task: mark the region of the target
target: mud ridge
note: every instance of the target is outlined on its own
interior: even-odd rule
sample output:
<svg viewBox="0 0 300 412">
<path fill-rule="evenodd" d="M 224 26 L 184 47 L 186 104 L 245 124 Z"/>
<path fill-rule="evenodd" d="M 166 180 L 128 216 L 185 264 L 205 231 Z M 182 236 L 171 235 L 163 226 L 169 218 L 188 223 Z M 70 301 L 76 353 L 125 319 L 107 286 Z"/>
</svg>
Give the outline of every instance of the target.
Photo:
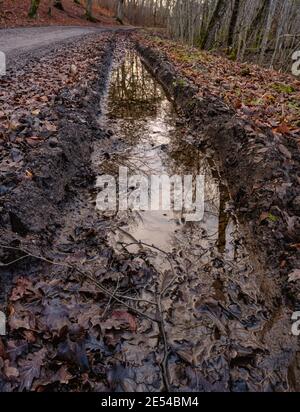
<svg viewBox="0 0 300 412">
<path fill-rule="evenodd" d="M 228 182 L 231 195 L 239 214 L 239 219 L 243 226 L 246 238 L 250 239 L 248 247 L 252 248 L 254 254 L 259 260 L 259 265 L 264 267 L 266 276 L 278 285 L 277 292 L 273 291 L 275 300 L 284 298 L 294 311 L 300 304 L 300 289 L 297 283 L 288 283 L 288 275 L 299 268 L 299 248 L 297 248 L 300 219 L 299 200 L 300 156 L 296 141 L 291 138 L 282 140 L 271 133 L 266 127 L 260 135 L 247 130 L 249 123 L 237 117 L 234 111 L 219 98 L 211 95 L 201 98 L 197 97 L 198 88 L 188 80 L 180 75 L 163 53 L 143 45 L 141 41 L 137 41 L 136 48 L 145 63 L 173 99 L 177 107 L 181 109 L 198 135 L 195 144 L 201 148 L 212 144 L 220 160 L 222 170 Z"/>
<path fill-rule="evenodd" d="M 102 132 L 99 128 L 96 121 L 100 111 L 100 104 L 102 96 L 109 74 L 115 42 L 115 38 L 111 38 L 108 42 L 99 66 L 97 77 L 92 84 L 82 86 L 74 91 L 64 88 L 56 98 L 53 109 L 55 114 L 59 119 L 57 135 L 49 139 L 36 149 L 31 150 L 27 157 L 23 169 L 28 178 L 21 181 L 12 192 L 4 198 L 1 216 L 1 225 L 5 232 L 4 237 L 6 243 L 10 233 L 25 236 L 29 233 L 39 233 L 47 229 L 51 230 L 60 214 L 60 206 L 69 192 L 72 181 L 78 179 L 82 181 L 90 175 L 89 164 L 92 151 L 92 142 L 96 139 L 102 137 Z"/>
</svg>

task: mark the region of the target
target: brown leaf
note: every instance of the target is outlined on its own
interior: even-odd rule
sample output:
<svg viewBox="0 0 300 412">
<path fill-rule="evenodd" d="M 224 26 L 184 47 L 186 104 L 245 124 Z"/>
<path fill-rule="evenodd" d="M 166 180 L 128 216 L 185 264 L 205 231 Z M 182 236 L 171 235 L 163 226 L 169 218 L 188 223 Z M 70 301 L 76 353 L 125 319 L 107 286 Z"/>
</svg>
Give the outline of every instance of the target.
<svg viewBox="0 0 300 412">
<path fill-rule="evenodd" d="M 89 370 L 89 364 L 86 352 L 84 341 L 80 341 L 74 342 L 68 338 L 65 342 L 60 343 L 58 347 L 57 358 L 64 361 L 77 366 L 83 371 Z"/>
<path fill-rule="evenodd" d="M 38 392 L 42 392 L 46 390 L 47 386 L 51 385 L 57 382 L 58 382 L 62 384 L 68 384 L 69 382 L 73 377 L 68 371 L 67 367 L 68 366 L 64 365 L 55 373 L 52 372 L 54 371 L 47 371 L 46 376 L 44 376 L 39 379 L 35 380 L 31 389 L 33 391 Z"/>
<path fill-rule="evenodd" d="M 17 341 L 9 340 L 7 344 L 7 355 L 11 361 L 12 362 L 14 363 L 17 359 L 17 358 L 26 353 L 27 353 L 28 349 L 28 343 L 25 341 Z"/>
<path fill-rule="evenodd" d="M 12 302 L 19 300 L 26 295 L 29 295 L 33 293 L 32 289 L 31 291 L 32 286 L 32 282 L 28 279 L 23 277 L 19 277 L 16 283 L 16 285 L 12 291 L 12 293 L 10 299 Z"/>
<path fill-rule="evenodd" d="M 33 173 L 31 171 L 27 170 L 25 172 L 25 178 L 29 180 L 31 180 L 33 177 Z"/>
<path fill-rule="evenodd" d="M 47 131 L 52 132 L 56 132 L 57 130 L 57 126 L 53 124 L 48 121 L 45 122 L 45 127 Z"/>
<path fill-rule="evenodd" d="M 69 382 L 73 377 L 68 371 L 67 366 L 64 365 L 59 369 L 53 377 L 53 382 L 59 381 L 61 384 L 68 384 Z"/>
<path fill-rule="evenodd" d="M 289 282 L 294 282 L 298 280 L 300 280 L 300 269 L 296 269 L 292 271 L 289 275 Z"/>
<path fill-rule="evenodd" d="M 39 145 L 42 140 L 41 138 L 34 136 L 30 137 L 25 139 L 27 143 L 28 144 L 33 147 Z"/>
<path fill-rule="evenodd" d="M 39 100 L 43 102 L 48 102 L 49 101 L 48 97 L 44 95 L 44 96 L 39 97 Z"/>
<path fill-rule="evenodd" d="M 281 143 L 278 147 L 280 152 L 287 158 L 290 159 L 292 159 L 292 155 L 291 152 L 283 145 Z"/>
<path fill-rule="evenodd" d="M 268 212 L 262 212 L 260 216 L 260 223 L 268 219 L 270 213 Z"/>
<path fill-rule="evenodd" d="M 21 392 L 25 389 L 30 391 L 34 379 L 38 378 L 40 375 L 41 368 L 44 362 L 45 357 L 47 350 L 44 348 L 39 351 L 32 354 L 28 355 L 26 359 L 19 362 L 20 378 L 21 382 L 20 383 L 19 391 Z"/>
<path fill-rule="evenodd" d="M 8 321 L 9 326 L 12 330 L 23 329 L 21 328 L 30 330 L 35 329 L 35 317 L 33 313 L 29 310 L 24 309 L 23 305 L 18 305 L 18 302 L 17 304 L 10 308 L 10 313 Z"/>
<path fill-rule="evenodd" d="M 40 324 L 43 329 L 47 330 L 54 336 L 59 336 L 62 329 L 70 325 L 69 316 L 69 312 L 66 306 L 62 305 L 59 301 L 54 300 L 49 303 L 46 303 L 42 318 Z"/>
<path fill-rule="evenodd" d="M 136 320 L 134 316 L 127 312 L 123 311 L 114 311 L 112 314 L 112 318 L 113 318 L 127 322 L 132 332 L 136 332 L 137 328 Z"/>
<path fill-rule="evenodd" d="M 19 372 L 18 369 L 12 366 L 10 366 L 9 361 L 10 360 L 6 360 L 4 364 L 4 374 L 8 380 L 13 379 L 14 379 L 18 377 L 19 376 Z"/>
<path fill-rule="evenodd" d="M 290 128 L 287 124 L 283 123 L 279 125 L 275 130 L 275 132 L 283 134 L 288 134 L 290 132 Z"/>
<path fill-rule="evenodd" d="M 28 330 L 24 330 L 23 333 L 23 335 L 25 339 L 28 343 L 34 343 L 36 341 L 36 337 L 33 331 Z"/>
</svg>

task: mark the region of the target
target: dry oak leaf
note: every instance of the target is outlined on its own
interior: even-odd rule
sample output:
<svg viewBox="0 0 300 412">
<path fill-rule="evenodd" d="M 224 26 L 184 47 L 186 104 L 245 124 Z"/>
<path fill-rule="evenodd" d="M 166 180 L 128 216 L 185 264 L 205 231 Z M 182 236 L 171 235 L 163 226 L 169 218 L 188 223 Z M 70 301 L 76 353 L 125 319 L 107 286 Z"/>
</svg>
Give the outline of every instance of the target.
<svg viewBox="0 0 300 412">
<path fill-rule="evenodd" d="M 135 317 L 129 313 L 124 311 L 114 311 L 112 314 L 112 318 L 122 321 L 125 321 L 129 326 L 129 327 L 132 332 L 136 332 L 137 328 L 137 325 Z"/>
<path fill-rule="evenodd" d="M 25 309 L 22 305 L 19 304 L 17 301 L 15 305 L 10 307 L 10 313 L 8 321 L 9 326 L 11 330 L 24 329 L 30 330 L 34 330 L 35 328 L 35 317 L 33 313 L 29 310 Z"/>
<path fill-rule="evenodd" d="M 38 378 L 40 375 L 41 368 L 44 362 L 45 357 L 47 350 L 44 348 L 36 352 L 28 355 L 26 359 L 19 362 L 20 380 L 20 384 L 19 391 L 21 392 L 25 389 L 30 391 L 34 379 Z"/>
<path fill-rule="evenodd" d="M 289 275 L 289 282 L 294 282 L 298 280 L 300 280 L 300 269 L 296 269 L 292 271 Z"/>
<path fill-rule="evenodd" d="M 12 291 L 12 293 L 10 299 L 10 300 L 15 302 L 15 301 L 19 300 L 25 295 L 32 294 L 33 292 L 31 288 L 32 288 L 32 283 L 30 280 L 23 277 L 21 277 L 17 280 L 16 285 Z"/>
<path fill-rule="evenodd" d="M 4 363 L 4 374 L 8 380 L 13 379 L 14 379 L 18 377 L 19 376 L 19 372 L 18 369 L 12 366 L 10 366 L 9 361 L 10 360 L 6 360 Z"/>
</svg>

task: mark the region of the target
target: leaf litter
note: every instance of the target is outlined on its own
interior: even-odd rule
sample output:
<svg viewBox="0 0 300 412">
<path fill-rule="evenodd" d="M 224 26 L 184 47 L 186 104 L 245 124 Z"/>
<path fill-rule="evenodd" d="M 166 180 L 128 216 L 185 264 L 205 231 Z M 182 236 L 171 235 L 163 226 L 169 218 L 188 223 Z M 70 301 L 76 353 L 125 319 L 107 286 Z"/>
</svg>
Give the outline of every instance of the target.
<svg viewBox="0 0 300 412">
<path fill-rule="evenodd" d="M 8 300 L 8 318 L 9 336 L 0 340 L 1 389 L 5 391 L 158 391 L 166 390 L 183 391 L 284 391 L 289 389 L 285 374 L 290 365 L 291 348 L 279 339 L 274 325 L 278 325 L 272 317 L 273 309 L 265 295 L 268 282 L 257 272 L 254 277 L 253 257 L 245 251 L 243 239 L 239 231 L 233 230 L 231 240 L 234 250 L 234 259 L 229 259 L 216 238 L 202 228 L 186 225 L 176 236 L 181 247 L 168 252 L 156 246 L 138 243 L 138 251 L 128 251 L 129 245 L 136 242 L 127 239 L 118 251 L 111 245 L 110 234 L 128 222 L 128 216 L 120 221 L 95 213 L 92 183 L 85 182 L 75 196 L 75 201 L 66 204 L 60 224 L 55 228 L 55 234 L 44 233 L 42 237 L 31 235 L 11 243 L 10 259 L 25 258 L 15 264 L 15 281 Z M 121 153 L 129 144 L 116 138 L 118 123 L 107 133 L 105 151 L 114 162 L 124 159 L 115 155 L 117 147 Z M 167 149 L 170 157 L 195 152 L 195 147 L 182 142 L 182 133 Z M 286 329 L 286 314 L 283 312 L 280 324 Z M 44 124 L 55 135 L 55 128 L 50 124 Z M 109 165 L 101 160 L 102 171 Z M 125 45 L 120 40 L 119 46 L 121 53 Z M 104 150 L 101 140 L 100 157 Z M 48 98 L 39 101 L 49 104 Z M 165 262 L 158 269 L 157 262 Z M 18 118 L 14 124 L 18 131 Z M 28 170 L 28 179 L 33 177 Z"/>
</svg>

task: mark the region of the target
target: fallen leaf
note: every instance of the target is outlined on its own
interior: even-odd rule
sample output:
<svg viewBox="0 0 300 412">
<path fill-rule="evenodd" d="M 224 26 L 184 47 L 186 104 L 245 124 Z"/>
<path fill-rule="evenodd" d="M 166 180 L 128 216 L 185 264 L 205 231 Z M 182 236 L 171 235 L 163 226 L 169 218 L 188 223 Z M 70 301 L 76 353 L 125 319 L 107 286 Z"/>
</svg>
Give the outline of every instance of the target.
<svg viewBox="0 0 300 412">
<path fill-rule="evenodd" d="M 57 126 L 52 123 L 51 123 L 48 121 L 45 122 L 45 127 L 47 131 L 52 132 L 56 132 L 57 130 Z"/>
<path fill-rule="evenodd" d="M 4 374 L 6 377 L 6 378 L 10 380 L 11 379 L 17 378 L 19 375 L 19 373 L 18 369 L 12 366 L 10 366 L 9 361 L 10 360 L 6 360 L 4 366 Z"/>
<path fill-rule="evenodd" d="M 35 329 L 35 317 L 33 313 L 29 310 L 25 309 L 22 305 L 17 304 L 10 308 L 10 314 L 8 319 L 8 323 L 11 330 L 26 329 L 30 330 Z"/>
<path fill-rule="evenodd" d="M 281 143 L 278 147 L 280 152 L 287 158 L 290 159 L 292 159 L 292 155 L 291 152 L 283 145 Z"/>
<path fill-rule="evenodd" d="M 11 361 L 12 362 L 14 363 L 18 358 L 18 357 L 27 353 L 28 349 L 28 343 L 25 341 L 17 341 L 9 340 L 7 343 L 7 355 Z"/>
<path fill-rule="evenodd" d="M 85 371 L 89 369 L 89 364 L 88 359 L 86 353 L 85 345 L 83 341 L 75 342 L 71 341 L 69 338 L 64 342 L 60 343 L 58 347 L 57 358 L 79 367 L 81 371 Z"/>
<path fill-rule="evenodd" d="M 136 332 L 137 328 L 136 320 L 134 316 L 127 312 L 123 311 L 114 311 L 112 314 L 112 318 L 118 319 L 119 320 L 123 320 L 127 322 L 132 332 Z"/>
<path fill-rule="evenodd" d="M 25 296 L 25 295 L 29 295 L 33 293 L 32 289 L 32 283 L 29 279 L 21 277 L 17 280 L 16 285 L 12 291 L 10 298 L 11 301 L 15 301 L 19 300 Z"/>
<path fill-rule="evenodd" d="M 46 303 L 44 311 L 42 314 L 40 325 L 43 325 L 43 328 L 47 330 L 54 336 L 59 336 L 63 328 L 68 327 L 70 323 L 69 318 L 69 313 L 66 307 L 60 304 L 57 300 L 54 300 L 49 303 Z"/>
<path fill-rule="evenodd" d="M 294 282 L 298 280 L 300 280 L 300 269 L 296 269 L 292 271 L 289 275 L 289 282 Z"/>
<path fill-rule="evenodd" d="M 21 380 L 19 390 L 21 393 L 25 389 L 30 391 L 34 379 L 38 378 L 40 375 L 41 368 L 44 362 L 47 350 L 44 348 L 39 351 L 29 355 L 27 357 L 25 360 L 19 360 L 20 380 Z"/>
<path fill-rule="evenodd" d="M 25 178 L 28 179 L 32 179 L 33 177 L 33 173 L 31 171 L 27 170 L 25 172 Z"/>
</svg>

